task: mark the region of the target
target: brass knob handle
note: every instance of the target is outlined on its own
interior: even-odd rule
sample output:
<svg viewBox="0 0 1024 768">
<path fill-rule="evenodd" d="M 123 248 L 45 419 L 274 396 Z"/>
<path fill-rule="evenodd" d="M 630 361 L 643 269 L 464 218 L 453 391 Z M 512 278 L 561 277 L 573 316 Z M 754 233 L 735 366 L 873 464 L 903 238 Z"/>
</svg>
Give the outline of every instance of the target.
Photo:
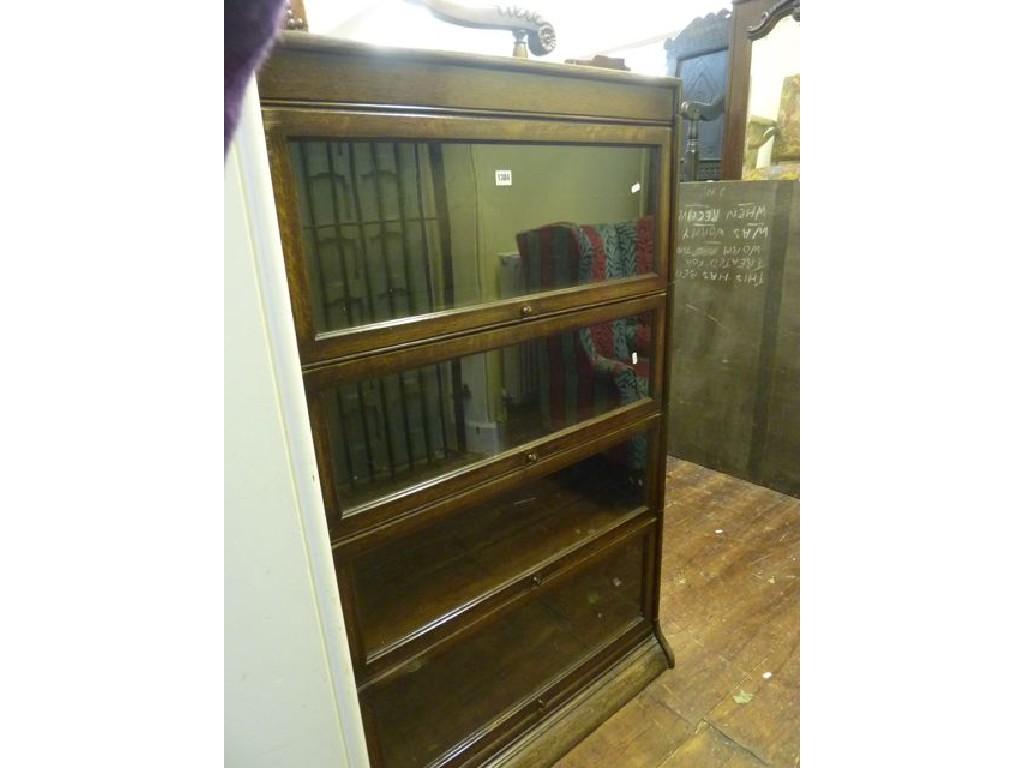
<svg viewBox="0 0 1024 768">
<path fill-rule="evenodd" d="M 530 578 L 534 586 L 540 586 L 542 579 L 539 574 L 535 574 Z"/>
<path fill-rule="evenodd" d="M 536 462 L 538 459 L 538 454 L 535 452 L 531 452 L 526 455 L 526 462 L 531 464 Z"/>
<path fill-rule="evenodd" d="M 527 304 L 522 306 L 521 311 L 522 316 L 526 317 L 530 316 L 533 312 L 532 304 Z"/>
</svg>

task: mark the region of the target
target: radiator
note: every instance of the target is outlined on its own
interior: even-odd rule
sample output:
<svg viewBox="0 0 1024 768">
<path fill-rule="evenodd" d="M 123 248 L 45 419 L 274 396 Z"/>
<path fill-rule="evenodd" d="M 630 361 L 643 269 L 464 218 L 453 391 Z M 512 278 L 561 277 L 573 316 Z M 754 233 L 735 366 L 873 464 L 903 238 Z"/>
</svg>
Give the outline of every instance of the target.
<svg viewBox="0 0 1024 768">
<path fill-rule="evenodd" d="M 529 341 L 502 349 L 503 380 L 504 384 L 503 393 L 506 402 L 513 404 L 521 404 L 535 399 L 539 391 L 539 359 L 536 341 Z M 499 254 L 498 286 L 500 298 L 511 298 L 525 294 L 525 286 L 519 252 Z"/>
</svg>

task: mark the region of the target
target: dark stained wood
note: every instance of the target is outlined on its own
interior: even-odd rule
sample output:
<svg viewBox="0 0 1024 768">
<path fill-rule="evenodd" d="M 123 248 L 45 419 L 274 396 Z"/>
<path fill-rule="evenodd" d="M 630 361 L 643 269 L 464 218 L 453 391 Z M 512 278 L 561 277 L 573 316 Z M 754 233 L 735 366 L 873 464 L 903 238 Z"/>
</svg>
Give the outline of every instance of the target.
<svg viewBox="0 0 1024 768">
<path fill-rule="evenodd" d="M 289 137 L 319 138 L 442 141 L 514 141 L 528 144 L 549 143 L 582 144 L 616 144 L 667 147 L 671 139 L 670 125 L 609 124 L 503 117 L 494 117 L 371 111 L 365 107 L 357 110 L 322 107 L 264 107 L 264 122 L 267 127 L 285 132 Z"/>
<path fill-rule="evenodd" d="M 757 23 L 746 31 L 748 39 L 755 41 L 766 37 L 780 20 L 791 15 L 796 21 L 800 21 L 800 0 L 777 0 L 763 15 Z"/>
<path fill-rule="evenodd" d="M 268 154 L 279 227 L 285 252 L 285 268 L 300 357 L 305 360 L 313 351 L 314 329 L 306 267 L 301 250 L 296 252 L 293 244 L 296 233 L 301 233 L 301 221 L 298 210 L 298 194 L 288 155 L 287 140 L 282 132 L 275 130 L 265 123 Z"/>
<path fill-rule="evenodd" d="M 681 217 L 718 217 L 717 224 L 682 223 L 673 296 L 675 318 L 669 412 L 669 454 L 796 496 L 799 492 L 799 184 L 796 180 L 680 183 Z"/>
<path fill-rule="evenodd" d="M 717 103 L 723 107 L 727 84 L 731 11 L 724 9 L 696 18 L 674 38 L 666 42 L 668 72 L 680 78 L 682 85 L 681 95 L 685 103 L 691 105 L 687 118 L 683 124 L 688 146 L 692 147 L 692 152 L 685 152 L 681 172 L 682 180 L 716 180 L 720 178 L 724 119 L 721 113 L 709 118 L 704 114 L 692 114 L 694 102 L 710 106 Z"/>
<path fill-rule="evenodd" d="M 633 76 L 611 70 L 531 61 L 420 50 L 386 49 L 307 34 L 285 32 L 259 74 L 259 88 L 263 101 L 314 101 L 353 104 L 384 104 L 408 107 L 443 105 L 446 110 L 475 109 L 494 113 L 515 112 L 544 116 L 554 114 L 628 121 L 644 120 L 671 123 L 675 82 L 668 78 Z"/>
<path fill-rule="evenodd" d="M 568 547 L 538 566 L 530 565 L 530 570 L 519 572 L 510 580 L 496 586 L 447 612 L 436 600 L 432 604 L 438 609 L 427 625 L 380 650 L 365 656 L 365 663 L 357 665 L 357 681 L 360 685 L 372 683 L 401 668 L 412 660 L 460 642 L 467 633 L 475 632 L 519 604 L 535 600 L 538 587 L 546 583 L 554 583 L 588 563 L 596 556 L 637 533 L 653 527 L 654 517 L 638 508 L 611 526 L 576 546 Z M 496 578 L 496 573 L 485 573 L 482 583 L 475 588 L 481 589 Z M 644 571 L 645 586 L 650 580 Z"/>
<path fill-rule="evenodd" d="M 384 734 L 385 752 L 392 752 L 392 765 L 418 765 L 447 753 L 454 757 L 462 734 L 470 734 L 469 739 L 479 741 L 478 729 L 493 730 L 488 724 L 521 702 L 534 710 L 547 708 L 549 682 L 560 677 L 565 670 L 585 665 L 590 656 L 613 642 L 642 621 L 642 539 L 635 536 L 612 551 L 604 553 L 567 576 L 539 589 L 536 599 L 522 602 L 486 627 L 429 658 L 419 660 L 400 675 L 374 685 L 362 694 L 372 707 Z M 467 673 L 474 661 L 486 659 L 491 672 L 483 678 Z"/>
<path fill-rule="evenodd" d="M 346 617 L 354 617 L 358 615 L 357 601 L 355 592 L 353 566 L 352 562 L 335 558 L 335 569 L 343 612 Z M 350 656 L 353 661 L 353 665 L 358 669 L 362 667 L 367 654 L 363 638 L 361 627 L 353 622 L 346 625 L 352 627 L 346 633 L 348 639 Z M 367 731 L 366 736 L 367 743 L 372 753 L 378 752 L 379 738 Z M 368 728 L 372 723 L 372 719 L 366 718 L 369 722 L 364 723 Z M 379 753 L 375 759 L 379 765 Z"/>
<path fill-rule="evenodd" d="M 258 77 L 274 187 L 313 437 L 371 762 L 375 766 L 547 766 L 668 665 L 666 634 L 659 625 L 659 582 L 662 544 L 668 320 L 678 153 L 679 81 L 584 67 L 420 51 L 391 51 L 287 32 Z M 646 201 L 656 214 L 654 273 L 333 331 L 315 332 L 296 180 L 288 143 L 299 137 L 344 141 L 365 140 L 427 142 L 435 157 L 442 140 L 650 148 Z M 398 380 L 399 403 L 389 422 L 384 385 L 374 386 L 382 414 L 389 467 L 381 476 L 398 484 L 341 516 L 336 485 L 357 489 L 351 452 L 336 481 L 327 421 L 332 409 L 350 408 L 331 389 L 342 383 L 359 382 L 643 313 L 649 318 L 652 356 L 648 396 L 547 435 L 506 422 L 510 437 L 461 464 L 445 444 L 423 475 L 414 475 L 410 414 Z M 621 497 L 606 484 L 614 469 L 576 489 L 555 485 L 551 476 L 644 433 L 647 439 L 646 467 L 628 467 L 628 482 L 643 487 L 637 498 Z M 518 516 L 504 516 L 516 491 L 537 497 Z M 404 447 L 410 482 L 399 484 L 394 461 Z M 386 264 L 387 299 L 394 311 L 393 267 Z M 440 407 L 462 388 L 445 393 L 438 377 Z M 392 439 L 392 425 L 405 425 L 406 434 Z M 370 424 L 358 425 L 368 446 Z M 358 412 L 368 421 L 361 394 Z"/>
<path fill-rule="evenodd" d="M 755 482 L 798 496 L 800 492 L 800 269 L 799 246 L 800 239 L 799 182 L 794 182 L 787 238 L 790 243 L 782 266 L 774 356 L 769 365 L 765 385 L 763 439 L 760 462 Z"/>
<path fill-rule="evenodd" d="M 471 330 L 495 328 L 524 323 L 523 307 L 530 306 L 529 320 L 538 320 L 574 309 L 582 309 L 664 290 L 666 278 L 664 273 L 617 279 L 495 301 L 487 304 L 423 314 L 417 316 L 361 326 L 350 330 L 316 334 L 307 344 L 310 349 L 307 365 L 394 348 L 421 340 L 451 336 Z"/>
<path fill-rule="evenodd" d="M 319 469 L 319 479 L 328 519 L 328 527 L 331 528 L 331 520 L 339 518 L 336 507 L 337 501 L 337 491 L 334 480 L 333 463 L 326 419 L 322 398 L 307 396 L 307 404 L 313 438 L 314 451 Z"/>
<path fill-rule="evenodd" d="M 673 228 L 675 215 L 674 198 L 678 179 L 676 158 L 678 150 L 678 137 L 679 119 L 677 114 L 673 132 L 673 138 L 669 145 L 658 149 L 655 158 L 660 167 L 657 195 L 657 206 L 651 208 L 657 216 L 654 268 L 657 278 L 664 278 L 659 281 L 659 289 L 664 291 L 673 278 L 672 264 L 674 248 Z M 678 111 L 678 91 L 676 106 Z"/>
<path fill-rule="evenodd" d="M 466 755 L 464 765 L 468 768 L 490 767 L 496 760 L 505 763 L 501 756 L 541 731 L 538 754 L 544 755 L 540 762 L 525 763 L 513 760 L 508 763 L 532 768 L 538 765 L 550 765 L 564 751 L 569 734 L 586 733 L 581 728 L 586 714 L 604 719 L 615 710 L 609 698 L 585 699 L 585 691 L 603 676 L 607 678 L 610 670 L 621 660 L 653 640 L 649 624 L 644 621 L 638 621 L 583 662 L 568 671 L 555 681 L 539 696 L 522 704 L 506 716 L 500 726 L 488 733 L 481 749 Z M 555 725 L 555 730 L 560 733 L 561 740 L 546 738 L 547 725 L 580 698 L 592 706 L 602 706 L 596 713 L 572 713 L 572 727 L 564 730 Z M 664 668 L 664 653 L 659 649 L 646 658 L 650 679 Z M 621 694 L 634 680 L 626 680 L 613 686 Z M 555 748 L 562 750 L 556 754 Z"/>
<path fill-rule="evenodd" d="M 666 661 L 663 649 L 654 638 L 648 637 L 643 643 L 592 683 L 584 688 L 536 729 L 496 756 L 489 765 L 495 768 L 542 768 L 549 765 L 603 722 L 607 717 L 625 705 L 666 668 Z"/>
<path fill-rule="evenodd" d="M 335 383 L 356 376 L 357 371 L 361 377 L 381 376 L 401 370 L 407 370 L 454 358 L 550 335 L 559 331 L 587 326 L 620 317 L 635 316 L 653 310 L 663 310 L 665 306 L 665 293 L 654 293 L 622 301 L 604 303 L 574 312 L 523 320 L 497 328 L 487 328 L 451 337 L 434 339 L 422 344 L 410 343 L 366 356 L 343 358 L 316 367 L 306 366 L 303 376 L 307 392 L 318 392 Z"/>
<path fill-rule="evenodd" d="M 353 564 L 360 605 L 360 626 L 373 654 L 426 628 L 430 623 L 463 610 L 499 588 L 520 581 L 529 582 L 547 566 L 625 522 L 645 508 L 644 494 L 602 453 L 573 467 L 516 488 L 510 494 L 456 514 L 413 536 L 407 536 L 362 554 Z"/>
<path fill-rule="evenodd" d="M 728 24 L 731 12 L 725 8 L 694 19 L 673 38 L 665 42 L 664 47 L 667 53 L 668 71 L 676 76 L 681 76 L 680 65 L 682 61 L 728 50 L 729 34 Z M 694 94 L 684 93 L 683 99 L 700 98 Z"/>
<path fill-rule="evenodd" d="M 399 536 L 467 506 L 492 498 L 524 482 L 535 479 L 568 466 L 585 457 L 618 444 L 628 437 L 650 428 L 660 422 L 660 417 L 649 404 L 637 403 L 619 410 L 613 420 L 582 423 L 559 433 L 551 441 L 525 445 L 509 456 L 492 463 L 483 464 L 475 472 L 456 475 L 428 488 L 419 488 L 410 493 L 335 524 L 332 542 L 335 547 L 343 547 L 350 555 L 395 536 Z M 653 509 L 658 507 L 658 500 L 652 497 L 650 504 Z M 536 459 L 529 459 L 531 453 L 538 454 Z"/>
<path fill-rule="evenodd" d="M 424 62 L 440 62 L 449 65 L 491 71 L 513 71 L 536 75 L 564 76 L 574 79 L 606 81 L 627 86 L 641 84 L 672 89 L 674 85 L 672 78 L 624 73 L 613 70 L 581 68 L 550 61 L 427 49 L 387 47 L 313 34 L 300 35 L 284 32 L 276 43 L 279 48 L 314 51 L 331 54 L 340 59 L 346 56 L 367 56 L 374 59 L 388 59 L 412 65 Z M 444 103 L 440 100 L 431 103 Z"/>
<path fill-rule="evenodd" d="M 524 306 L 530 305 L 532 318 L 664 289 L 669 276 L 668 257 L 672 245 L 668 230 L 670 216 L 665 215 L 672 192 L 673 167 L 664 160 L 673 150 L 671 129 L 660 127 L 580 124 L 523 120 L 384 114 L 364 111 L 352 113 L 318 109 L 263 109 L 272 159 L 271 170 L 277 197 L 279 223 L 303 362 L 311 363 L 378 350 L 410 342 L 471 329 L 522 321 Z M 667 201 L 659 208 L 654 265 L 654 274 L 612 280 L 491 302 L 485 305 L 454 308 L 357 326 L 349 329 L 315 333 L 308 293 L 310 282 L 294 183 L 295 174 L 287 155 L 287 141 L 299 137 L 348 139 L 409 139 L 447 141 L 491 140 L 524 143 L 555 143 L 650 146 L 658 171 L 655 201 Z"/>
<path fill-rule="evenodd" d="M 749 766 L 789 768 L 799 764 L 799 500 L 687 462 L 670 459 L 667 483 L 661 607 L 662 624 L 677 658 L 675 668 L 663 674 L 558 762 L 558 768 L 597 768 L 604 766 L 646 768 L 656 766 L 745 768 Z M 734 701 L 741 692 L 753 695 L 748 704 Z"/>
<path fill-rule="evenodd" d="M 542 566 L 520 574 L 507 587 L 493 590 L 448 615 L 441 615 L 423 633 L 405 638 L 406 642 L 394 644 L 356 668 L 357 682 L 360 691 L 368 690 L 408 673 L 412 669 L 416 669 L 450 647 L 466 642 L 496 621 L 501 621 L 511 611 L 537 600 L 559 584 L 571 579 L 580 572 L 653 527 L 654 519 L 650 514 L 638 514 L 574 550 L 569 550 Z M 641 592 L 636 603 L 637 613 L 650 616 L 641 598 L 648 593 L 648 572 L 642 567 L 637 570 Z M 640 546 L 645 550 L 653 541 L 647 536 Z"/>
<path fill-rule="evenodd" d="M 729 61 L 725 124 L 724 129 L 721 179 L 726 180 L 737 180 L 741 178 L 745 142 L 751 59 L 751 41 L 747 35 L 747 30 L 756 24 L 777 0 L 733 0 L 733 10 L 729 48 Z"/>
<path fill-rule="evenodd" d="M 660 617 L 661 580 L 664 546 L 664 509 L 667 450 L 668 445 L 667 418 L 670 390 L 672 337 L 674 325 L 672 313 L 674 290 L 678 217 L 678 202 L 679 185 L 676 171 L 679 167 L 681 146 L 679 140 L 681 124 L 681 116 L 678 109 L 680 94 L 676 93 L 677 105 L 674 122 L 674 140 L 667 164 L 672 170 L 672 180 L 667 198 L 671 214 L 665 223 L 667 242 L 668 263 L 666 268 L 669 279 L 666 292 L 666 309 L 659 313 L 655 337 L 654 351 L 656 366 L 654 374 L 660 391 L 657 399 L 661 404 L 663 416 L 655 435 L 656 453 L 650 469 L 651 475 L 649 482 L 658 519 L 655 535 L 655 557 L 652 601 L 656 636 L 663 649 L 670 666 L 674 666 L 674 653 L 663 634 Z"/>
</svg>

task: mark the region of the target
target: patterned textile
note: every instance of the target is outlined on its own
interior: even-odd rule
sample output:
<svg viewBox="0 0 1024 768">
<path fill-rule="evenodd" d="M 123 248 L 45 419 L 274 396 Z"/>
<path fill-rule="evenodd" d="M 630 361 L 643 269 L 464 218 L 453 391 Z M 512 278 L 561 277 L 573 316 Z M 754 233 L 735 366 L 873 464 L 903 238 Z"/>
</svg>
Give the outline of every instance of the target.
<svg viewBox="0 0 1024 768">
<path fill-rule="evenodd" d="M 557 429 L 591 417 L 609 408 L 631 403 L 648 396 L 650 373 L 650 328 L 645 318 L 627 317 L 601 323 L 541 341 L 547 365 L 541 365 L 541 415 L 549 429 Z M 594 225 L 554 224 L 520 233 L 517 239 L 527 291 L 532 292 L 653 272 L 653 216 L 646 216 L 634 221 Z M 622 450 L 611 452 L 612 457 L 639 471 L 646 465 L 646 437 L 641 435 L 630 440 Z M 637 364 L 631 362 L 634 351 L 638 356 Z"/>
<path fill-rule="evenodd" d="M 574 227 L 574 234 L 580 249 L 581 260 L 579 270 L 581 281 L 586 282 L 632 276 L 651 272 L 653 268 L 653 216 L 648 216 L 632 221 L 615 223 L 579 226 Z"/>
</svg>

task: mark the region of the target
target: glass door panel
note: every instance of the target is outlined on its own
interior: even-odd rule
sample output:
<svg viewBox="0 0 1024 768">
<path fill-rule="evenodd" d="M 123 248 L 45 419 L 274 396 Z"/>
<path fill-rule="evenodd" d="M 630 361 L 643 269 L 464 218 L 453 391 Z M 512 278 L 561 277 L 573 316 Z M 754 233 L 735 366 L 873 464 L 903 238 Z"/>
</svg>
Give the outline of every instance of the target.
<svg viewBox="0 0 1024 768">
<path fill-rule="evenodd" d="M 388 768 L 423 766 L 442 756 L 468 734 L 476 732 L 517 704 L 530 702 L 558 676 L 583 661 L 643 619 L 644 537 L 635 537 L 564 582 L 480 628 L 476 633 L 431 657 L 414 660 L 393 677 L 362 694 L 376 720 L 374 730 L 379 736 L 384 765 Z"/>
<path fill-rule="evenodd" d="M 558 289 L 653 273 L 657 178 L 656 151 L 650 147 L 438 142 L 431 143 L 292 139 L 288 145 L 296 188 L 314 331 L 324 333 Z"/>
<path fill-rule="evenodd" d="M 646 505 L 646 494 L 641 479 L 632 468 L 634 455 L 647 452 L 647 433 L 640 433 L 616 446 L 552 474 L 526 484 L 498 498 L 474 505 L 425 530 L 418 530 L 359 556 L 354 563 L 354 603 L 367 652 L 371 655 L 451 615 L 473 601 L 516 580 L 616 527 Z"/>
<path fill-rule="evenodd" d="M 383 497 L 498 454 L 625 405 L 650 398 L 652 313 L 611 320 L 386 376 L 345 382 L 322 392 L 337 503 L 343 517 Z M 646 457 L 637 456 L 636 469 L 641 471 Z"/>
</svg>

